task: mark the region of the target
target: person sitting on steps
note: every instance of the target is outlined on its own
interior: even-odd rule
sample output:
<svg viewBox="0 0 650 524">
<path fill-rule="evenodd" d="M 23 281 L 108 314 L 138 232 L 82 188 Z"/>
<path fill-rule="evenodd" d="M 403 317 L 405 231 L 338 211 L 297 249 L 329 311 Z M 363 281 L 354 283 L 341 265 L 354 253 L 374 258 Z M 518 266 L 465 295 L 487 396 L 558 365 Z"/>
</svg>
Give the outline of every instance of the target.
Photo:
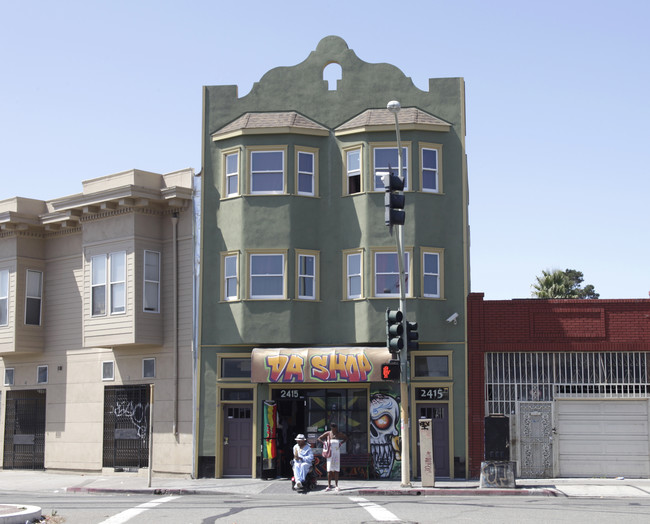
<svg viewBox="0 0 650 524">
<path fill-rule="evenodd" d="M 306 440 L 304 434 L 298 434 L 295 439 L 297 443 L 293 447 L 294 460 L 293 461 L 293 468 L 295 480 L 295 487 L 298 489 L 302 489 L 308 472 L 311 469 L 314 457 L 311 447 Z"/>
</svg>

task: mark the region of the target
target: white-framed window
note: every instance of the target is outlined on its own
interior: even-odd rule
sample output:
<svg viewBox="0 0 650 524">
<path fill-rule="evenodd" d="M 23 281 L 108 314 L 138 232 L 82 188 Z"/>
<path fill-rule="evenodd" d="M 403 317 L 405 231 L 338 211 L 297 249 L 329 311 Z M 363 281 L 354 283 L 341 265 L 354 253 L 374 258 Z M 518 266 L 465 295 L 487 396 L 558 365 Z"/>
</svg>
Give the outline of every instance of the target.
<svg viewBox="0 0 650 524">
<path fill-rule="evenodd" d="M 374 251 L 374 297 L 396 297 L 400 296 L 400 283 L 397 251 Z M 405 293 L 406 297 L 411 295 L 410 276 L 410 253 L 406 250 L 404 257 L 405 284 L 406 286 Z"/>
<path fill-rule="evenodd" d="M 250 150 L 250 194 L 281 194 L 285 192 L 285 150 Z"/>
<path fill-rule="evenodd" d="M 9 315 L 8 316 L 9 296 L 9 271 L 5 269 L 0 271 L 0 326 L 4 326 L 8 325 L 8 321 Z"/>
<path fill-rule="evenodd" d="M 296 154 L 297 176 L 297 194 L 305 196 L 317 196 L 317 154 L 313 151 L 301 150 L 297 150 Z"/>
<path fill-rule="evenodd" d="M 344 296 L 348 299 L 357 299 L 363 297 L 363 274 L 362 270 L 363 266 L 363 253 L 359 250 L 344 252 L 344 273 L 346 276 Z"/>
<path fill-rule="evenodd" d="M 37 326 L 41 324 L 42 288 L 43 273 L 41 271 L 27 270 L 26 275 L 26 293 L 25 316 L 25 324 Z"/>
<path fill-rule="evenodd" d="M 155 358 L 144 358 L 142 361 L 142 374 L 143 378 L 155 378 L 156 374 Z"/>
<path fill-rule="evenodd" d="M 225 196 L 230 197 L 239 195 L 239 151 L 224 153 L 225 187 Z"/>
<path fill-rule="evenodd" d="M 91 256 L 91 316 L 104 316 L 108 310 L 112 314 L 122 314 L 126 312 L 126 251 Z"/>
<path fill-rule="evenodd" d="M 362 150 L 360 146 L 356 148 L 345 151 L 345 157 L 346 161 L 345 168 L 346 177 L 345 184 L 346 189 L 345 194 L 356 194 L 362 192 Z"/>
<path fill-rule="evenodd" d="M 144 255 L 143 311 L 150 313 L 160 313 L 160 278 L 161 274 L 160 261 L 161 257 L 160 252 L 145 250 Z"/>
<path fill-rule="evenodd" d="M 296 275 L 297 281 L 296 286 L 298 299 L 309 300 L 318 300 L 318 279 L 319 261 L 318 252 L 300 250 L 296 252 L 296 260 L 297 270 Z"/>
<path fill-rule="evenodd" d="M 114 372 L 114 361 L 102 361 L 102 381 L 112 381 L 115 379 Z"/>
<path fill-rule="evenodd" d="M 37 384 L 47 384 L 48 382 L 48 366 L 46 365 L 42 365 L 37 367 Z"/>
<path fill-rule="evenodd" d="M 4 379 L 4 386 L 13 386 L 14 384 L 14 374 L 15 376 L 14 368 L 5 368 Z"/>
<path fill-rule="evenodd" d="M 285 273 L 285 265 L 286 261 L 284 253 L 273 252 L 263 253 L 262 252 L 249 254 L 249 298 L 254 299 L 282 299 L 286 297 Z"/>
<path fill-rule="evenodd" d="M 420 150 L 421 154 L 420 158 L 421 162 L 421 186 L 423 192 L 437 193 L 441 192 L 440 168 L 441 164 L 441 158 L 442 146 L 434 144 L 422 144 Z"/>
<path fill-rule="evenodd" d="M 106 255 L 100 255 L 91 257 L 91 312 L 92 316 L 102 316 L 106 314 L 106 268 L 107 260 Z"/>
<path fill-rule="evenodd" d="M 373 146 L 373 165 L 374 191 L 385 191 L 382 177 L 377 175 L 377 172 L 384 172 L 392 170 L 393 174 L 398 175 L 398 160 L 397 147 Z M 408 146 L 402 145 L 402 172 L 404 180 L 404 190 L 409 190 L 408 163 Z"/>
<path fill-rule="evenodd" d="M 222 300 L 227 301 L 235 301 L 239 299 L 239 253 L 222 253 L 222 279 L 223 285 Z"/>
<path fill-rule="evenodd" d="M 442 259 L 443 249 L 438 249 L 422 248 L 422 296 L 429 298 L 440 298 L 443 296 L 442 291 Z"/>
<path fill-rule="evenodd" d="M 110 308 L 111 314 L 121 313 L 125 313 L 126 309 L 126 252 L 109 253 L 110 279 L 109 283 L 110 289 Z"/>
</svg>

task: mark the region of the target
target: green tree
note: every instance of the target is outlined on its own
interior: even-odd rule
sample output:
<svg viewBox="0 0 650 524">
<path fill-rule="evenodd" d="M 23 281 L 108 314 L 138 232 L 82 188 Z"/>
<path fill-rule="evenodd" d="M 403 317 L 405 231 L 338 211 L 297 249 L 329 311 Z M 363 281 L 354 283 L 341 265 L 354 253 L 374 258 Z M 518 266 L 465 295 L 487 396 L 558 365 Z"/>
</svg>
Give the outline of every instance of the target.
<svg viewBox="0 0 650 524">
<path fill-rule="evenodd" d="M 565 270 L 543 270 L 541 276 L 536 277 L 536 281 L 531 287 L 533 288 L 532 295 L 537 298 L 550 299 L 564 298 L 577 299 L 595 299 L 599 298 L 599 294 L 595 292 L 594 285 L 588 285 L 581 287 L 584 277 L 582 272 L 572 269 Z"/>
</svg>

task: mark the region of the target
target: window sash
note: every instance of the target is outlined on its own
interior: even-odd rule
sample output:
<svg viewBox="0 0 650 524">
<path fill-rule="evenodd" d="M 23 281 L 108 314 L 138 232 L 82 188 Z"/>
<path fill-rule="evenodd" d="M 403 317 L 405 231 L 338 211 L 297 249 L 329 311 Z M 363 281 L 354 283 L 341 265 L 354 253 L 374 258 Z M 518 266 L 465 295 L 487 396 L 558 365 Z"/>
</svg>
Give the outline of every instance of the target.
<svg viewBox="0 0 650 524">
<path fill-rule="evenodd" d="M 399 288 L 400 284 L 399 271 L 397 252 L 375 252 L 375 296 L 388 297 L 399 296 L 400 292 Z M 404 252 L 405 291 L 405 295 L 410 296 L 409 273 L 409 252 Z"/>
<path fill-rule="evenodd" d="M 314 188 L 315 174 L 315 157 L 314 153 L 299 151 L 298 154 L 298 194 L 312 196 L 315 194 Z"/>
<path fill-rule="evenodd" d="M 385 191 L 382 177 L 375 174 L 379 171 L 388 171 L 392 169 L 396 175 L 398 172 L 398 162 L 397 147 L 376 147 L 373 149 L 374 161 L 374 191 Z M 409 185 L 408 174 L 408 147 L 402 145 L 402 173 L 404 180 L 404 190 L 408 190 Z"/>
<path fill-rule="evenodd" d="M 422 190 L 428 192 L 439 192 L 438 175 L 438 162 L 439 164 L 438 150 L 430 148 L 422 148 L 421 152 L 422 178 Z"/>
<path fill-rule="evenodd" d="M 224 298 L 226 301 L 235 300 L 238 298 L 238 255 L 229 255 L 224 257 Z"/>
<path fill-rule="evenodd" d="M 38 366 L 37 369 L 37 383 L 40 384 L 44 384 L 48 383 L 48 367 L 49 366 L 46 365 L 42 366 Z"/>
<path fill-rule="evenodd" d="M 362 285 L 361 253 L 347 254 L 347 298 L 350 299 L 360 298 L 362 295 L 361 283 Z"/>
<path fill-rule="evenodd" d="M 102 361 L 102 380 L 110 381 L 114 380 L 114 361 Z"/>
<path fill-rule="evenodd" d="M 423 296 L 427 297 L 440 298 L 440 257 L 439 253 L 423 253 Z"/>
<path fill-rule="evenodd" d="M 284 192 L 284 151 L 251 151 L 251 193 L 264 194 L 276 194 Z"/>
<path fill-rule="evenodd" d="M 143 310 L 147 312 L 159 313 L 160 309 L 160 252 L 144 250 L 144 278 L 143 301 Z"/>
<path fill-rule="evenodd" d="M 109 284 L 110 290 L 110 308 L 111 314 L 121 313 L 125 313 L 126 309 L 126 298 L 125 294 L 126 288 L 126 252 L 109 253 L 109 270 L 110 280 Z"/>
<path fill-rule="evenodd" d="M 225 155 L 226 188 L 226 197 L 235 196 L 239 194 L 239 189 L 238 185 L 239 179 L 239 153 L 237 152 Z"/>
<path fill-rule="evenodd" d="M 346 152 L 347 185 L 347 190 L 348 194 L 361 193 L 361 148 L 352 150 Z"/>
<path fill-rule="evenodd" d="M 145 358 L 142 362 L 142 372 L 143 378 L 155 378 L 156 374 L 155 358 Z"/>
<path fill-rule="evenodd" d="M 301 299 L 315 299 L 315 281 L 316 261 L 316 257 L 312 255 L 299 255 L 298 260 L 299 264 L 298 272 L 299 290 L 298 297 Z"/>
<path fill-rule="evenodd" d="M 0 326 L 8 325 L 8 315 L 9 281 L 9 270 L 0 270 Z"/>
<path fill-rule="evenodd" d="M 4 385 L 7 386 L 13 386 L 14 384 L 15 375 L 14 368 L 5 368 L 4 381 Z"/>
<path fill-rule="evenodd" d="M 106 267 L 107 259 L 105 254 L 100 256 L 93 256 L 91 259 L 91 312 L 92 316 L 101 316 L 106 314 Z"/>
<path fill-rule="evenodd" d="M 40 325 L 41 323 L 42 286 L 42 271 L 27 270 L 26 277 L 26 293 L 25 316 L 25 324 L 30 325 Z"/>
<path fill-rule="evenodd" d="M 250 298 L 284 298 L 284 254 L 250 254 Z"/>
</svg>

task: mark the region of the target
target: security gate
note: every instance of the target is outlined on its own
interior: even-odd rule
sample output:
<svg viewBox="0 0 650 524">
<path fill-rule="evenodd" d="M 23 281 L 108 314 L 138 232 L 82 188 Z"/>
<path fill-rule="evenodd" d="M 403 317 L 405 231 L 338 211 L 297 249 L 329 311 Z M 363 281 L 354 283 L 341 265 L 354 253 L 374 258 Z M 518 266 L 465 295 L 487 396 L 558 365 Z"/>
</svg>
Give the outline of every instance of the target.
<svg viewBox="0 0 650 524">
<path fill-rule="evenodd" d="M 29 469 L 33 470 L 44 469 L 46 395 L 45 390 L 7 391 L 5 419 L 4 452 L 4 469 Z"/>
<path fill-rule="evenodd" d="M 111 467 L 116 470 L 133 469 L 148 467 L 149 443 L 149 385 L 139 385 L 137 386 L 118 386 L 105 388 L 104 405 L 103 467 Z"/>
</svg>

